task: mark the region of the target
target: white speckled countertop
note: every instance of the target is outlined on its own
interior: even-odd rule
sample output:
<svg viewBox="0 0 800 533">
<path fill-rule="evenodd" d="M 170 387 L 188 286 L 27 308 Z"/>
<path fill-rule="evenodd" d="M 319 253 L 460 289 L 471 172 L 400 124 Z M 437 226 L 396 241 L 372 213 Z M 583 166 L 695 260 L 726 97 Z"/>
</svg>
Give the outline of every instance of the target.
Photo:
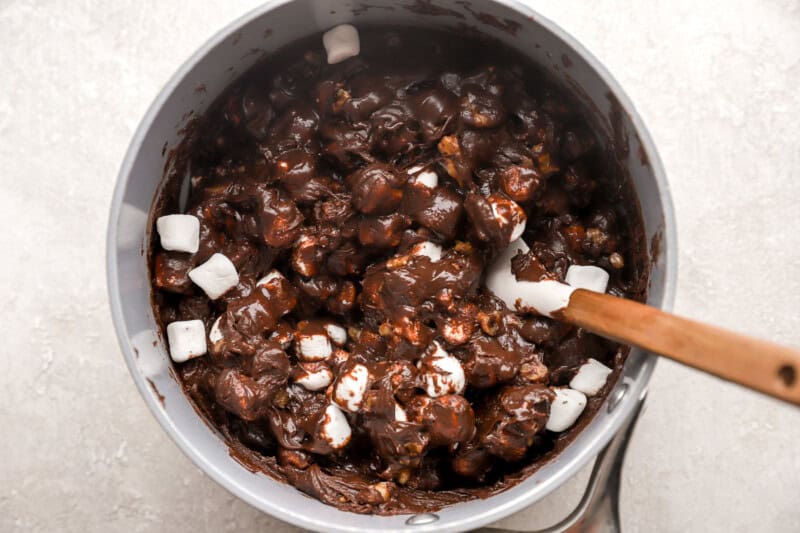
<svg viewBox="0 0 800 533">
<path fill-rule="evenodd" d="M 156 93 L 181 62 L 218 28 L 257 4 L 256 0 L 67 2 L 0 0 L 0 292 L 5 300 L 0 311 L 0 531 L 296 531 L 238 501 L 196 469 L 166 437 L 140 399 L 119 353 L 106 300 L 104 261 L 105 225 L 115 176 L 136 125 Z M 635 102 L 660 149 L 674 194 L 680 243 L 677 313 L 800 347 L 800 4 L 795 0 L 691 0 L 570 2 L 535 1 L 532 5 L 577 37 L 605 63 Z M 624 471 L 621 519 L 627 531 L 800 531 L 800 411 L 664 361 L 654 374 L 647 410 L 638 427 Z M 544 526 L 567 512 L 581 490 L 585 473 L 538 506 L 502 522 L 509 527 Z"/>
</svg>

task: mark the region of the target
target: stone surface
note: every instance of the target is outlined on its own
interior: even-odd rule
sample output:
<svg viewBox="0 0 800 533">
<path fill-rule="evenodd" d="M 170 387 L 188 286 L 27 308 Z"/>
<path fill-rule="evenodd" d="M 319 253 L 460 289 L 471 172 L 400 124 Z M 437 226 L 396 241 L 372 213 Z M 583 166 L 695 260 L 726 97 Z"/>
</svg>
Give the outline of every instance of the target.
<svg viewBox="0 0 800 533">
<path fill-rule="evenodd" d="M 118 349 L 108 311 L 104 272 L 105 225 L 115 176 L 136 125 L 158 90 L 182 61 L 223 24 L 258 4 L 256 0 L 68 2 L 0 0 L 0 222 L 2 322 L 5 340 L 0 347 L 0 450 L 0 531 L 296 531 L 238 501 L 192 466 L 159 428 L 135 390 Z M 793 0 L 760 0 L 556 2 L 537 0 L 532 4 L 582 41 L 617 77 L 637 106 L 654 137 L 667 168 L 677 210 L 680 245 L 679 313 L 788 344 L 800 345 L 800 232 L 800 90 L 800 4 Z M 800 411 L 665 361 L 653 377 L 648 408 L 636 433 L 624 472 L 622 519 L 627 531 L 800 531 L 800 453 Z M 586 471 L 540 505 L 501 523 L 508 527 L 544 526 L 567 511 L 579 495 Z"/>
</svg>

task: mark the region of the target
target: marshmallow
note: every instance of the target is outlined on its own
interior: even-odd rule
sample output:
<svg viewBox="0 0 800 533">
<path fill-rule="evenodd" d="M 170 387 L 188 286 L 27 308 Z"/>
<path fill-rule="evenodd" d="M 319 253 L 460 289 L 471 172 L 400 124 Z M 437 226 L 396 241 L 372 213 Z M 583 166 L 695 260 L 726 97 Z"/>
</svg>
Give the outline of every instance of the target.
<svg viewBox="0 0 800 533">
<path fill-rule="evenodd" d="M 272 281 L 276 279 L 285 279 L 282 273 L 277 270 L 272 270 L 264 277 L 257 281 L 256 286 L 259 287 L 266 286 Z"/>
<path fill-rule="evenodd" d="M 529 247 L 520 239 L 511 243 L 488 268 L 485 280 L 486 287 L 502 300 L 510 310 L 520 310 L 533 309 L 544 316 L 551 316 L 555 312 L 567 307 L 571 295 L 575 288 L 553 280 L 545 280 L 537 282 L 523 281 L 518 281 L 511 268 L 511 260 L 520 250 L 524 253 L 528 253 Z"/>
<path fill-rule="evenodd" d="M 557 396 L 551 405 L 549 417 L 546 425 L 546 429 L 554 432 L 560 432 L 564 431 L 573 425 L 583 411 L 587 403 L 587 398 L 582 392 L 567 388 L 557 388 L 553 390 Z"/>
<path fill-rule="evenodd" d="M 438 176 L 435 172 L 427 170 L 420 173 L 415 177 L 414 183 L 422 185 L 430 189 L 435 189 L 438 185 Z"/>
<path fill-rule="evenodd" d="M 338 325 L 334 324 L 325 324 L 325 330 L 328 336 L 332 342 L 338 346 L 343 346 L 347 341 L 347 333 L 346 329 Z"/>
<path fill-rule="evenodd" d="M 215 321 L 212 325 L 209 334 L 209 339 L 212 344 L 216 344 L 223 339 L 223 337 L 220 326 L 220 322 L 222 318 L 221 314 Z"/>
<path fill-rule="evenodd" d="M 424 241 L 413 246 L 410 253 L 415 256 L 424 256 L 429 258 L 431 262 L 437 262 L 441 260 L 443 250 L 441 246 L 429 241 Z"/>
<path fill-rule="evenodd" d="M 327 359 L 332 353 L 333 349 L 329 337 L 323 334 L 296 334 L 296 348 L 298 357 L 303 360 L 313 362 Z"/>
<path fill-rule="evenodd" d="M 199 320 L 177 321 L 170 323 L 167 327 L 167 334 L 170 351 L 170 355 L 173 361 L 180 363 L 199 356 L 204 355 L 207 351 L 205 327 L 203 321 Z"/>
<path fill-rule="evenodd" d="M 369 381 L 369 372 L 366 366 L 359 364 L 355 364 L 350 370 L 339 376 L 336 386 L 334 390 L 333 399 L 338 405 L 351 412 L 356 412 L 360 409 Z"/>
<path fill-rule="evenodd" d="M 199 219 L 192 215 L 188 215 L 176 214 L 163 216 L 158 218 L 156 224 L 160 239 L 161 245 L 165 250 L 195 253 L 199 250 L 199 236 L 200 226 Z"/>
<path fill-rule="evenodd" d="M 188 274 L 189 278 L 205 292 L 211 300 L 215 300 L 239 283 L 239 276 L 233 263 L 224 255 L 220 253 L 216 253 L 203 264 L 191 270 Z"/>
<path fill-rule="evenodd" d="M 351 430 L 346 417 L 342 411 L 335 404 L 329 404 L 324 411 L 320 432 L 321 437 L 334 449 L 341 449 L 349 443 L 351 436 Z"/>
<path fill-rule="evenodd" d="M 300 364 L 301 372 L 299 376 L 293 381 L 310 391 L 317 391 L 328 387 L 333 380 L 333 372 L 323 363 L 311 363 L 309 364 Z"/>
<path fill-rule="evenodd" d="M 606 382 L 608 377 L 612 373 L 612 369 L 592 358 L 589 358 L 586 363 L 581 366 L 569 384 L 571 388 L 581 392 L 588 396 L 594 396 L 602 389 Z"/>
<path fill-rule="evenodd" d="M 565 280 L 567 284 L 573 287 L 601 293 L 605 293 L 609 279 L 609 275 L 604 269 L 594 266 L 571 265 L 567 271 Z"/>
<path fill-rule="evenodd" d="M 435 171 L 428 169 L 421 165 L 416 165 L 411 167 L 406 171 L 413 179 L 412 183 L 417 184 L 430 189 L 435 189 L 438 185 L 438 176 Z"/>
<path fill-rule="evenodd" d="M 527 217 L 524 210 L 515 202 L 501 195 L 493 194 L 487 198 L 494 216 L 502 226 L 507 226 L 513 224 L 513 227 L 510 238 L 510 242 L 515 241 L 521 237 L 526 227 Z"/>
<path fill-rule="evenodd" d="M 357 30 L 354 26 L 347 24 L 339 25 L 324 33 L 322 37 L 324 47 L 327 54 L 327 62 L 330 64 L 335 64 L 358 55 L 360 51 L 359 35 Z"/>
<path fill-rule="evenodd" d="M 399 404 L 395 403 L 394 413 L 395 421 L 402 422 L 407 422 L 408 420 L 407 413 Z"/>
<path fill-rule="evenodd" d="M 466 377 L 462 366 L 459 360 L 444 350 L 438 342 L 434 340 L 435 348 L 434 353 L 424 355 L 418 366 L 422 368 L 423 364 L 430 369 L 423 375 L 426 393 L 432 397 L 437 397 L 452 394 L 461 394 L 466 387 Z"/>
</svg>

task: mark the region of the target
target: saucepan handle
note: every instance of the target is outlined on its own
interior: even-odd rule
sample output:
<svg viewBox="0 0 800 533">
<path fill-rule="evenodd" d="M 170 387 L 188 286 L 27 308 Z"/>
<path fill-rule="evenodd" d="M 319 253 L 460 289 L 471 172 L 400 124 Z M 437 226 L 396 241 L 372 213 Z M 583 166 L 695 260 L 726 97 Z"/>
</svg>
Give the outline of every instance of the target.
<svg viewBox="0 0 800 533">
<path fill-rule="evenodd" d="M 579 503 L 571 513 L 558 523 L 546 528 L 524 532 L 492 527 L 483 528 L 478 531 L 485 533 L 560 533 L 565 532 L 576 533 L 621 532 L 619 513 L 619 499 L 621 484 L 621 473 L 625 455 L 631 436 L 644 405 L 644 398 L 641 399 L 626 424 L 600 453 L 595 462 L 585 491 Z"/>
</svg>

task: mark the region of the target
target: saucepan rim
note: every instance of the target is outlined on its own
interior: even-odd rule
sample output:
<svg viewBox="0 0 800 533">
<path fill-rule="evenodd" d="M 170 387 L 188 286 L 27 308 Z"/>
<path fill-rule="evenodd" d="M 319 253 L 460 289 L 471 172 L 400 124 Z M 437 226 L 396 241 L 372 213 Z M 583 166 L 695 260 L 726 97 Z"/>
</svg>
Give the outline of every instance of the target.
<svg viewBox="0 0 800 533">
<path fill-rule="evenodd" d="M 112 199 L 107 234 L 106 260 L 108 291 L 112 318 L 122 353 L 135 383 L 151 412 L 168 435 L 191 461 L 223 487 L 255 508 L 301 527 L 343 531 L 387 530 L 383 527 L 322 523 L 297 510 L 293 512 L 277 503 L 259 499 L 238 485 L 219 466 L 207 461 L 191 441 L 174 423 L 168 411 L 160 405 L 135 360 L 123 313 L 124 303 L 121 296 L 117 250 L 120 213 L 133 168 L 145 139 L 168 99 L 184 79 L 210 52 L 243 27 L 265 14 L 295 0 L 272 0 L 250 11 L 220 30 L 197 50 L 172 76 L 159 93 L 140 122 L 121 165 Z M 593 430 L 591 438 L 582 440 L 580 449 L 570 451 L 570 458 L 542 483 L 502 501 L 501 496 L 515 489 L 493 496 L 499 504 L 480 516 L 463 517 L 415 527 L 415 531 L 457 531 L 481 526 L 500 519 L 524 508 L 573 476 L 607 444 L 643 398 L 657 359 L 650 354 L 641 354 L 636 363 L 625 383 L 618 383 L 614 388 L 625 387 L 624 394 L 613 411 L 604 409 L 595 416 L 603 419 L 600 427 L 595 419 L 584 431 Z M 514 0 L 487 0 L 506 7 L 525 17 L 533 20 L 560 40 L 574 53 L 586 61 L 630 118 L 653 173 L 663 216 L 661 231 L 664 272 L 662 287 L 663 293 L 661 308 L 671 310 L 674 301 L 677 276 L 677 246 L 674 210 L 666 175 L 654 143 L 642 120 L 629 98 L 603 64 L 567 32 L 526 5 Z M 574 441 L 554 462 L 579 443 Z M 403 522 L 394 522 L 391 527 L 395 528 Z M 466 502 L 456 506 L 470 505 Z"/>
</svg>

